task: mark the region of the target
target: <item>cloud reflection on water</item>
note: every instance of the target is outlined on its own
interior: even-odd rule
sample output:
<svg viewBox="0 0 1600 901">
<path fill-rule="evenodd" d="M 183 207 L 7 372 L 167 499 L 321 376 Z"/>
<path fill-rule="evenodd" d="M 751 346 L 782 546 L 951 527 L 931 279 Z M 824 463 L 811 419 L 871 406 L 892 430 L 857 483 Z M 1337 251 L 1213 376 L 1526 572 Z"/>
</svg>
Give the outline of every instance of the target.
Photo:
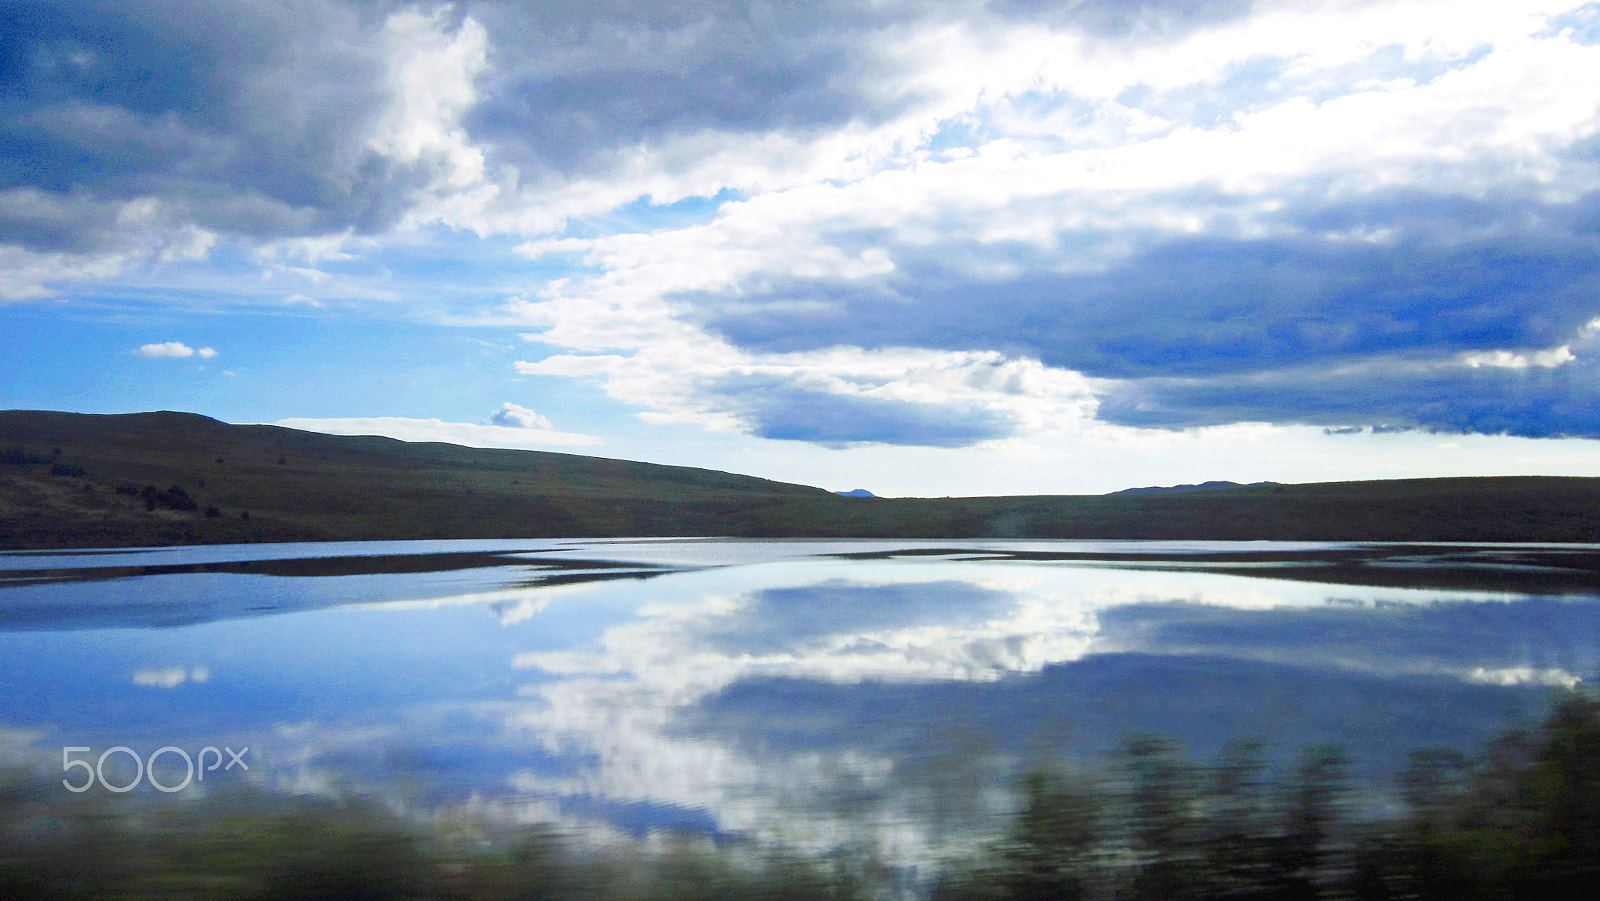
<svg viewBox="0 0 1600 901">
<path fill-rule="evenodd" d="M 73 585 L 31 585 L 0 589 L 13 631 L 0 633 L 15 678 L 0 714 L 0 730 L 77 742 L 93 728 L 113 740 L 216 744 L 220 735 L 257 749 L 255 777 L 288 791 L 382 791 L 410 810 L 469 809 L 517 820 L 556 818 L 609 834 L 672 827 L 747 834 L 817 849 L 863 841 L 912 861 L 998 821 L 1007 803 L 1004 779 L 1018 767 L 1063 756 L 1103 754 L 1131 730 L 1160 730 L 1203 754 L 1240 735 L 1268 737 L 1282 754 L 1310 741 L 1341 740 L 1368 774 L 1421 745 L 1469 746 L 1539 705 L 1546 685 L 1595 674 L 1600 602 L 1563 582 L 1562 596 L 1271 579 L 1249 552 L 1299 550 L 1236 545 L 1167 549 L 1170 571 L 1145 558 L 1135 570 L 1048 555 L 1101 547 L 1087 542 L 947 543 L 569 542 L 478 569 L 390 574 L 367 571 L 307 580 L 221 572 L 172 573 Z M 292 584 L 302 611 L 234 620 L 242 601 Z M 47 630 L 14 621 L 43 592 L 57 593 L 68 619 Z M 1221 548 L 1251 572 L 1193 572 L 1194 556 Z M 527 584 L 533 572 L 617 574 L 625 578 Z M 1119 543 L 1111 551 L 1162 556 L 1161 546 Z M 151 608 L 169 610 L 174 628 L 152 629 Z M 143 599 L 118 621 L 115 597 Z M 867 549 L 873 559 L 830 556 Z M 102 619 L 72 619 L 85 606 Z M 1525 567 L 1528 552 L 1503 558 Z"/>
<path fill-rule="evenodd" d="M 1038 754 L 1103 755 L 1130 731 L 1162 731 L 1206 754 L 1241 736 L 1267 737 L 1284 756 L 1313 741 L 1350 745 L 1365 773 L 1385 772 L 1416 746 L 1468 746 L 1537 707 L 1545 685 L 1573 671 L 1592 671 L 1600 608 L 1592 599 L 1529 599 L 1481 592 L 1375 587 L 1341 588 L 1223 574 L 1100 569 L 1041 562 L 925 558 L 763 566 L 763 585 L 728 594 L 707 587 L 692 601 L 641 605 L 636 618 L 611 626 L 593 646 L 519 655 L 515 662 L 558 677 L 528 690 L 548 705 L 521 713 L 517 722 L 554 746 L 583 746 L 596 753 L 589 777 L 525 785 L 622 797 L 668 797 L 673 805 L 718 811 L 725 828 L 763 833 L 808 818 L 807 834 L 836 836 L 855 830 L 898 834 L 898 855 L 931 854 L 938 827 L 915 810 L 939 805 L 940 779 L 976 790 Z M 843 795 L 860 802 L 842 822 L 837 799 Z M 726 573 L 674 577 L 718 581 Z"/>
</svg>

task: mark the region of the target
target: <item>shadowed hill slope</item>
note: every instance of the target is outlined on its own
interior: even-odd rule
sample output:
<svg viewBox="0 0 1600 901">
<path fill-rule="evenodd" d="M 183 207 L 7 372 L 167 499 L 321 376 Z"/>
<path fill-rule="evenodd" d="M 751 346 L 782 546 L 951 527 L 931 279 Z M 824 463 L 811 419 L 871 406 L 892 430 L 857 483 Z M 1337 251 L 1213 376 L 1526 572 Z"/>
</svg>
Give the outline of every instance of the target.
<svg viewBox="0 0 1600 901">
<path fill-rule="evenodd" d="M 166 412 L 114 415 L 0 411 L 0 452 L 24 461 L 0 468 L 0 544 L 31 547 L 380 538 L 460 538 L 595 535 L 676 535 L 718 532 L 722 520 L 737 524 L 786 499 L 830 497 L 827 491 L 708 470 L 647 464 L 566 454 L 408 442 L 373 436 L 334 436 L 267 425 L 231 425 L 193 414 Z M 175 485 L 196 503 L 195 511 L 171 505 L 166 491 Z M 154 509 L 142 493 L 148 485 L 156 490 Z"/>
<path fill-rule="evenodd" d="M 101 415 L 0 410 L 0 548 L 136 546 L 253 541 L 594 536 L 893 537 L 1516 541 L 1594 541 L 1600 538 L 1600 479 L 1553 477 L 1459 478 L 1279 485 L 1272 483 L 1105 495 L 898 499 L 843 497 L 821 489 L 708 470 L 536 451 L 484 449 L 374 437 L 335 436 L 265 425 L 232 425 L 194 414 L 168 412 Z"/>
</svg>

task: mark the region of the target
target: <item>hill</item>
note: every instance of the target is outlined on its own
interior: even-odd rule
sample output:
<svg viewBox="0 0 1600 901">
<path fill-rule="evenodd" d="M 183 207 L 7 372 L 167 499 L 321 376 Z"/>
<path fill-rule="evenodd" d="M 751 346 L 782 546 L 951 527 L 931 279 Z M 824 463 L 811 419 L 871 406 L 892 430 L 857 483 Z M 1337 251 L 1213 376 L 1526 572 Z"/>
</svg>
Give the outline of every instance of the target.
<svg viewBox="0 0 1600 901">
<path fill-rule="evenodd" d="M 111 547 L 297 540 L 652 536 L 1362 540 L 1413 541 L 1595 541 L 1600 535 L 1600 479 L 1556 477 L 1452 478 L 1306 484 L 1205 485 L 1203 490 L 1134 491 L 1108 495 L 950 498 L 852 498 L 815 488 L 708 470 L 546 452 L 474 448 L 373 437 L 334 436 L 267 425 L 232 425 L 194 414 L 168 412 L 100 415 L 0 410 L 0 548 Z"/>
<path fill-rule="evenodd" d="M 194 414 L 169 412 L 99 415 L 6 410 L 0 413 L 0 452 L 20 461 L 0 468 L 0 547 L 103 546 L 250 541 L 704 534 L 708 531 L 746 533 L 766 509 L 785 500 L 831 496 L 823 490 L 719 472 L 547 452 L 483 449 L 373 437 L 336 436 L 266 425 L 232 425 Z M 186 511 L 181 496 L 196 506 Z"/>
</svg>

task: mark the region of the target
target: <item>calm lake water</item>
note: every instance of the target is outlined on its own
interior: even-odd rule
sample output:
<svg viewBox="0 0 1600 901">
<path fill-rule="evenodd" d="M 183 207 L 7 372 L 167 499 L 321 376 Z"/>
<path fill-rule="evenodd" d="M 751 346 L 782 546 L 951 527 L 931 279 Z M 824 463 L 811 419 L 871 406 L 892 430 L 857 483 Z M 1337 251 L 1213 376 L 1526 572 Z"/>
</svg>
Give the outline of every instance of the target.
<svg viewBox="0 0 1600 901">
<path fill-rule="evenodd" d="M 1009 541 L 523 541 L 387 542 L 0 554 L 0 760 L 101 792 L 134 784 L 127 797 L 172 804 L 230 779 L 285 793 L 377 795 L 406 813 L 552 823 L 599 840 L 669 829 L 771 841 L 810 851 L 871 844 L 892 860 L 918 861 L 1002 823 L 1015 774 L 1035 766 L 1091 766 L 1136 731 L 1171 735 L 1202 759 L 1233 738 L 1258 737 L 1281 759 L 1314 742 L 1340 742 L 1375 791 L 1415 747 L 1475 748 L 1502 728 L 1537 718 L 1552 688 L 1594 678 L 1600 633 L 1599 547 Z M 224 749 L 195 772 L 183 766 L 205 748 Z M 160 793 L 144 776 L 173 787 L 198 772 L 181 792 Z"/>
</svg>

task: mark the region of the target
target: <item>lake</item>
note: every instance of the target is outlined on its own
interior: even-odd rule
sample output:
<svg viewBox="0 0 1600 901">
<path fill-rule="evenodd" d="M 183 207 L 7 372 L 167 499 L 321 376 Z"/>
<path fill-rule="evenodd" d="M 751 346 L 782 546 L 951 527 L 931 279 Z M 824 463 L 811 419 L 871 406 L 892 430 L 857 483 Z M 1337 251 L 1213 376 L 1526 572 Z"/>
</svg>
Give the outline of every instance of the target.
<svg viewBox="0 0 1600 901">
<path fill-rule="evenodd" d="M 812 853 L 867 846 L 895 865 L 921 866 L 1004 825 L 1019 774 L 1036 767 L 1093 770 L 1132 733 L 1161 733 L 1206 759 L 1237 738 L 1263 739 L 1270 759 L 1287 760 L 1312 743 L 1340 743 L 1374 806 L 1411 749 L 1440 746 L 1472 751 L 1505 727 L 1537 720 L 1553 688 L 1595 678 L 1600 637 L 1600 547 L 1588 545 L 1431 545 L 1034 541 L 508 540 L 267 545 L 0 554 L 0 764 L 43 775 L 79 797 L 116 795 L 169 806 L 237 783 L 284 795 L 376 797 L 406 816 L 552 825 L 597 844 L 665 833 L 744 838 Z"/>
</svg>

